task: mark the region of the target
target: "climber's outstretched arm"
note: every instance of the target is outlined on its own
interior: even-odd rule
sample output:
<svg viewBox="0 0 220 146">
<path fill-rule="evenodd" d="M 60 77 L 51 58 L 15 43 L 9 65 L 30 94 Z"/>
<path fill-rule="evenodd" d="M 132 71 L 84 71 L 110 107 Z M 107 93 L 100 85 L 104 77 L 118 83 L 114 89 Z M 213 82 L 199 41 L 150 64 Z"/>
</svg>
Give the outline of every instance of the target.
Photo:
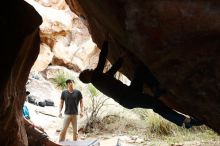
<svg viewBox="0 0 220 146">
<path fill-rule="evenodd" d="M 107 56 L 108 52 L 108 42 L 106 39 L 103 43 L 101 51 L 99 55 L 99 59 L 98 64 L 95 70 L 98 72 L 102 72 L 104 68 Z"/>
<path fill-rule="evenodd" d="M 121 68 L 123 61 L 122 57 L 121 59 L 120 57 L 112 66 L 106 73 L 107 74 L 111 76 L 114 76 L 117 71 Z"/>
</svg>

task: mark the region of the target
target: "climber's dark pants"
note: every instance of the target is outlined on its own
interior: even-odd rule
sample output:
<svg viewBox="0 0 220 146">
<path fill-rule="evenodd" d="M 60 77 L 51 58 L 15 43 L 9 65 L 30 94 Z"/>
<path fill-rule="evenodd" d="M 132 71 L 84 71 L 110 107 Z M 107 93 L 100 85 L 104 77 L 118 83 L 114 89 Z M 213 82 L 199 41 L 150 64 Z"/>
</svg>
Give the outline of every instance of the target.
<svg viewBox="0 0 220 146">
<path fill-rule="evenodd" d="M 159 101 L 157 105 L 154 106 L 153 111 L 157 113 L 163 117 L 164 118 L 174 123 L 179 126 L 183 126 L 182 125 L 186 117 L 183 115 L 173 110 L 160 101 Z"/>
<path fill-rule="evenodd" d="M 150 72 L 148 68 L 144 67 L 140 67 L 135 70 L 135 71 L 133 79 L 131 82 L 130 86 L 131 90 L 135 90 L 133 91 L 141 94 L 135 94 L 126 99 L 127 101 L 131 101 L 130 102 L 130 105 L 125 105 L 129 108 L 132 108 L 139 107 L 152 109 L 155 112 L 160 115 L 164 118 L 174 123 L 179 126 L 182 126 L 183 122 L 184 121 L 186 117 L 183 115 L 173 110 L 167 106 L 161 101 L 159 99 L 149 95 L 143 93 L 143 84 L 146 83 L 152 88 L 155 87 L 156 89 L 159 85 L 159 83 L 155 76 Z M 128 104 L 129 104 L 129 103 L 125 102 Z"/>
</svg>

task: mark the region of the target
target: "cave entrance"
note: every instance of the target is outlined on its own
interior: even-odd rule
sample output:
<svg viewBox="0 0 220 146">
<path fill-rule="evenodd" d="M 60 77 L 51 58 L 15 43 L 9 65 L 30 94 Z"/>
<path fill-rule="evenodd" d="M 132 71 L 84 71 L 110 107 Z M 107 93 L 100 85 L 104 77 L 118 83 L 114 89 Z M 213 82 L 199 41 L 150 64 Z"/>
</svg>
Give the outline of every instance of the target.
<svg viewBox="0 0 220 146">
<path fill-rule="evenodd" d="M 162 135 L 174 135 L 177 128 L 168 122 L 161 119 L 149 110 L 140 109 L 128 110 L 122 107 L 101 93 L 91 85 L 86 86 L 77 79 L 80 71 L 86 68 L 94 68 L 97 63 L 99 50 L 92 40 L 87 27 L 83 24 L 84 18 L 79 17 L 70 11 L 64 0 L 51 2 L 47 1 L 41 1 L 27 0 L 38 12 L 43 17 L 43 22 L 40 28 L 40 37 L 41 41 L 40 48 L 40 52 L 30 72 L 28 81 L 25 88 L 31 93 L 29 94 L 37 100 L 33 104 L 27 103 L 30 110 L 31 120 L 37 125 L 41 126 L 49 136 L 52 141 L 57 142 L 62 125 L 62 118 L 58 118 L 58 113 L 61 93 L 65 86 L 66 79 L 70 78 L 74 79 L 76 83 L 76 87 L 82 91 L 83 95 L 86 99 L 85 105 L 85 117 L 79 120 L 79 134 L 81 140 L 90 139 L 93 141 L 107 137 L 111 137 L 110 145 L 115 145 L 118 143 L 123 143 L 127 144 L 131 141 L 134 145 L 144 143 L 144 139 L 150 135 L 138 135 L 146 132 L 137 129 L 147 129 L 156 134 L 158 138 L 162 132 Z M 49 100 L 53 102 L 53 106 L 45 106 L 40 105 L 40 102 L 45 100 Z M 71 125 L 67 132 L 67 139 L 72 140 L 72 132 Z M 105 104 L 111 104 L 108 109 L 100 110 Z M 121 78 L 124 82 L 129 84 L 129 80 L 124 77 Z M 156 123 L 149 120 L 156 120 L 157 125 L 153 125 Z M 206 126 L 203 130 L 207 132 L 208 128 Z M 101 137 L 105 130 L 107 134 Z M 126 136 L 130 131 L 132 136 Z M 146 119 L 146 117 L 154 117 L 151 119 Z M 161 127 L 158 129 L 153 129 L 156 127 Z M 146 127 L 146 125 L 150 126 L 151 128 Z M 97 133 L 100 135 L 93 135 Z M 212 134 L 217 137 L 213 132 Z M 106 110 L 109 112 L 106 114 Z M 97 131 L 98 128 L 101 131 Z"/>
<path fill-rule="evenodd" d="M 125 129 L 128 123 L 123 124 L 122 128 L 118 129 L 117 126 L 117 121 L 123 123 L 124 118 L 120 115 L 115 113 L 123 113 L 123 115 L 129 117 L 127 112 L 125 115 L 125 109 L 113 100 L 105 96 L 90 84 L 86 85 L 79 81 L 78 76 L 80 71 L 86 68 L 93 68 L 97 65 L 98 57 L 100 51 L 92 40 L 88 30 L 83 22 L 83 18 L 79 17 L 72 12 L 67 5 L 64 0 L 51 2 L 52 1 L 42 1 L 26 0 L 29 4 L 33 6 L 41 16 L 44 22 L 40 26 L 40 52 L 34 64 L 31 69 L 26 86 L 26 91 L 30 92 L 24 104 L 29 108 L 30 120 L 36 126 L 44 130 L 53 142 L 58 143 L 59 137 L 63 124 L 63 117 L 58 117 L 60 102 L 61 91 L 67 88 L 65 83 L 67 79 L 73 79 L 75 82 L 76 88 L 82 92 L 85 110 L 83 117 L 78 119 L 79 140 L 85 142 L 93 142 L 98 141 L 102 131 L 108 131 L 101 138 L 111 135 L 113 130 L 117 134 L 121 133 L 121 131 Z M 72 126 L 69 126 L 66 136 L 67 141 L 72 141 Z M 117 78 L 120 78 L 125 83 L 129 84 L 129 80 L 121 74 L 117 73 Z M 112 141 L 116 145 L 119 139 L 113 136 Z M 109 122 L 114 124 L 111 127 L 105 127 Z M 128 112 L 136 119 L 138 115 L 133 115 L 131 111 Z M 99 131 L 99 136 L 95 136 L 98 129 Z M 107 63 L 107 68 L 111 64 Z M 129 126 L 130 130 L 133 126 Z M 65 104 L 62 112 L 63 113 L 65 106 Z"/>
</svg>

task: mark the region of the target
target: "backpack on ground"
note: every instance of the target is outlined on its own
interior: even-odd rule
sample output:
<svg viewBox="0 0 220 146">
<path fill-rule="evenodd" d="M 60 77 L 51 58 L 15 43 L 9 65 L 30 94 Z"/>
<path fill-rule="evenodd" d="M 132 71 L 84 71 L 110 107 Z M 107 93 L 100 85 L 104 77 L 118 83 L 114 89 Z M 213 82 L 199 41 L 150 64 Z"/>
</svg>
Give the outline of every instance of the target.
<svg viewBox="0 0 220 146">
<path fill-rule="evenodd" d="M 30 95 L 28 95 L 28 102 L 34 104 L 35 104 L 36 100 L 36 98 L 34 96 Z"/>
<path fill-rule="evenodd" d="M 41 101 L 37 102 L 37 105 L 43 107 L 47 106 L 46 105 L 46 102 L 44 101 Z"/>
<path fill-rule="evenodd" d="M 52 100 L 48 99 L 45 100 L 46 106 L 54 106 L 54 102 Z"/>
</svg>

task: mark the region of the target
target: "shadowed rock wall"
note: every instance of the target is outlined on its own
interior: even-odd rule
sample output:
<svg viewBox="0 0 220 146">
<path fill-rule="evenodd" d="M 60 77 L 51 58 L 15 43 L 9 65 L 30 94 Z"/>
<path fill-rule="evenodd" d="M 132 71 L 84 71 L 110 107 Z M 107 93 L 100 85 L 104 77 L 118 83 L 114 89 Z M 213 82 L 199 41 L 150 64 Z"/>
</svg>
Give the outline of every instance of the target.
<svg viewBox="0 0 220 146">
<path fill-rule="evenodd" d="M 112 63 L 121 55 L 125 58 L 125 62 L 121 70 L 126 76 L 132 79 L 134 69 L 137 62 L 140 61 L 144 62 L 156 76 L 160 82 L 162 87 L 170 91 L 163 99 L 166 104 L 186 114 L 192 115 L 204 121 L 209 126 L 219 133 L 220 129 L 219 125 L 220 121 L 220 86 L 219 82 L 220 76 L 220 61 L 219 57 L 220 53 L 220 2 L 217 0 L 206 1 L 206 0 L 195 1 L 163 0 L 140 0 L 136 1 L 132 0 L 108 0 L 104 1 L 94 0 L 66 0 L 72 11 L 83 18 L 88 26 L 93 39 L 100 47 L 107 32 L 110 38 L 109 54 L 108 58 Z"/>
<path fill-rule="evenodd" d="M 25 84 L 27 80 L 30 70 L 39 52 L 39 45 L 40 41 L 39 36 L 39 31 L 38 27 L 42 22 L 41 18 L 35 10 L 28 4 L 22 0 L 17 0 L 13 1 L 1 2 L 0 15 L 1 38 L 0 43 L 1 50 L 0 59 L 0 65 L 1 69 L 0 74 L 0 133 L 0 145 L 9 146 L 20 146 L 27 145 L 27 140 L 26 133 L 24 129 L 21 111 L 25 98 Z"/>
</svg>

